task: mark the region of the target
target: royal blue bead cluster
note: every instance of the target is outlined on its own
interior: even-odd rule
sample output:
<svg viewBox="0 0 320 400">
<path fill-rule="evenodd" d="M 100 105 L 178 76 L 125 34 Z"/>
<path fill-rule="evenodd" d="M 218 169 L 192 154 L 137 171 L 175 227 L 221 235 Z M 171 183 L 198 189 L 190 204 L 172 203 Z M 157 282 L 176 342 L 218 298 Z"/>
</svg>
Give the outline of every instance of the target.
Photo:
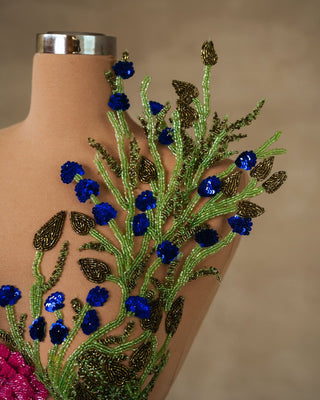
<svg viewBox="0 0 320 400">
<path fill-rule="evenodd" d="M 107 225 L 111 219 L 112 219 L 116 218 L 117 214 L 117 210 L 114 209 L 110 204 L 106 202 L 101 202 L 103 203 L 97 204 L 95 205 L 92 210 L 96 223 L 100 225 Z"/>
<path fill-rule="evenodd" d="M 21 291 L 17 288 L 11 285 L 2 285 L 0 289 L 0 305 L 1 307 L 5 307 L 9 305 L 13 305 L 17 303 L 17 302 L 21 297 Z"/>
<path fill-rule="evenodd" d="M 61 168 L 61 174 L 60 174 L 62 182 L 68 184 L 72 182 L 76 174 L 82 175 L 86 174 L 82 167 L 83 166 L 75 162 L 68 161 L 62 165 Z"/>
<path fill-rule="evenodd" d="M 173 143 L 174 141 L 173 136 L 170 134 L 174 131 L 172 130 L 174 129 L 167 127 L 161 131 L 158 137 L 158 139 L 159 143 L 165 145 L 169 145 Z"/>
<path fill-rule="evenodd" d="M 89 335 L 97 330 L 100 325 L 100 323 L 96 310 L 92 309 L 92 310 L 87 311 L 82 324 L 81 327 L 84 334 Z"/>
<path fill-rule="evenodd" d="M 29 329 L 30 337 L 34 340 L 36 340 L 43 341 L 45 336 L 45 329 L 46 323 L 44 317 L 40 316 L 41 317 L 36 318 L 29 327 Z"/>
<path fill-rule="evenodd" d="M 195 239 L 198 244 L 202 247 L 208 247 L 213 245 L 219 242 L 219 237 L 217 231 L 213 229 L 207 228 L 209 229 L 203 229 L 196 233 L 195 235 Z"/>
<path fill-rule="evenodd" d="M 243 218 L 237 215 L 236 215 L 229 218 L 228 217 L 228 222 L 234 232 L 239 234 L 242 235 L 249 235 L 253 224 L 251 218 Z"/>
<path fill-rule="evenodd" d="M 133 76 L 135 71 L 133 66 L 133 62 L 125 61 L 118 61 L 112 68 L 117 76 L 119 76 L 123 79 L 127 79 Z"/>
<path fill-rule="evenodd" d="M 239 155 L 235 161 L 235 163 L 237 167 L 245 170 L 249 170 L 255 166 L 257 161 L 257 159 L 256 154 L 252 151 L 244 151 Z"/>
<path fill-rule="evenodd" d="M 210 176 L 206 178 L 199 184 L 198 190 L 198 194 L 202 197 L 212 197 L 216 195 L 216 194 L 220 192 L 221 184 L 221 182 L 219 178 L 215 176 Z"/>
<path fill-rule="evenodd" d="M 161 103 L 153 101 L 149 101 L 149 105 L 150 105 L 151 112 L 153 115 L 157 115 L 164 107 L 165 106 L 161 104 Z"/>
<path fill-rule="evenodd" d="M 112 94 L 108 103 L 109 107 L 115 111 L 120 111 L 120 110 L 124 111 L 128 109 L 130 106 L 129 100 L 127 96 L 123 93 L 114 93 L 116 94 Z"/>
<path fill-rule="evenodd" d="M 89 199 L 91 195 L 95 195 L 95 196 L 99 195 L 99 185 L 97 182 L 90 179 L 83 179 L 79 181 L 75 187 L 76 196 L 77 196 L 79 201 L 84 203 L 85 202 Z"/>
<path fill-rule="evenodd" d="M 161 259 L 163 264 L 169 264 L 176 258 L 179 253 L 179 249 L 176 245 L 171 242 L 167 240 L 166 240 L 157 246 L 157 256 Z"/>
<path fill-rule="evenodd" d="M 141 236 L 145 234 L 150 224 L 148 219 L 145 213 L 140 213 L 142 214 L 135 215 L 133 219 L 133 223 L 132 228 L 133 226 L 133 232 L 135 236 Z"/>
<path fill-rule="evenodd" d="M 140 296 L 132 296 L 128 297 L 125 303 L 126 309 L 129 311 L 134 313 L 134 315 L 142 319 L 150 318 L 151 307 L 147 299 Z"/>
<path fill-rule="evenodd" d="M 148 190 L 145 191 L 144 191 L 139 195 L 137 197 L 135 203 L 136 208 L 143 212 L 149 209 L 154 209 L 156 206 L 156 199 L 153 195 L 153 192 Z"/>
<path fill-rule="evenodd" d="M 65 297 L 63 293 L 61 292 L 56 292 L 52 294 L 46 299 L 46 300 L 44 304 L 46 311 L 51 312 L 57 311 L 58 310 L 64 307 L 64 303 Z"/>
<path fill-rule="evenodd" d="M 92 306 L 95 307 L 99 307 L 104 305 L 107 300 L 109 296 L 109 293 L 107 289 L 96 286 L 89 291 L 86 301 Z"/>
<path fill-rule="evenodd" d="M 63 323 L 62 319 L 59 319 L 59 320 L 51 325 L 51 327 L 49 331 L 51 342 L 58 345 L 64 342 L 69 332 L 69 330 Z"/>
</svg>

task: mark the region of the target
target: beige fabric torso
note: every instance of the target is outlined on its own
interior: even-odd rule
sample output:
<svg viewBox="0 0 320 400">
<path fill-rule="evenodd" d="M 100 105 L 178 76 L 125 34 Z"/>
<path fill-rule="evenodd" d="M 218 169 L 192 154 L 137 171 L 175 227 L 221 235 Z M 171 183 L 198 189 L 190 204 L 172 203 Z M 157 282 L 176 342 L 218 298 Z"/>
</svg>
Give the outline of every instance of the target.
<svg viewBox="0 0 320 400">
<path fill-rule="evenodd" d="M 74 109 L 70 111 L 70 120 L 67 113 L 59 119 L 60 115 L 51 109 L 50 114 L 55 114 L 56 124 L 37 120 L 32 112 L 25 121 L 0 131 L 0 185 L 1 189 L 0 222 L 1 229 L 0 268 L 0 284 L 10 284 L 19 288 L 23 296 L 16 306 L 17 313 L 27 312 L 27 328 L 31 323 L 29 300 L 29 289 L 33 282 L 32 271 L 32 264 L 35 252 L 32 243 L 35 232 L 57 212 L 64 209 L 68 214 L 59 245 L 44 255 L 42 270 L 46 278 L 50 275 L 57 259 L 59 250 L 64 240 L 70 240 L 70 251 L 62 277 L 55 289 L 63 292 L 66 296 L 64 312 L 66 326 L 72 326 L 72 311 L 69 300 L 77 296 L 84 301 L 88 292 L 92 288 L 92 284 L 84 279 L 77 262 L 82 255 L 77 249 L 85 240 L 72 231 L 69 221 L 70 212 L 74 210 L 90 215 L 93 204 L 89 201 L 83 204 L 79 202 L 74 193 L 74 184 L 66 185 L 60 181 L 60 166 L 68 160 L 80 162 L 86 170 L 86 177 L 97 180 L 101 187 L 100 201 L 107 201 L 116 206 L 110 194 L 106 189 L 92 162 L 95 152 L 87 143 L 86 137 L 91 136 L 107 147 L 111 154 L 117 157 L 116 145 L 112 130 L 105 117 L 98 123 L 94 121 L 81 124 L 72 129 L 72 121 Z M 181 367 L 206 313 L 215 295 L 219 285 L 215 277 L 211 276 L 190 283 L 179 293 L 185 297 L 185 305 L 182 321 L 169 346 L 171 355 L 167 364 L 150 396 L 150 400 L 160 400 L 164 399 Z M 120 291 L 114 284 L 107 282 L 103 285 L 109 289 L 110 297 L 106 305 L 98 310 L 102 323 L 106 323 L 117 317 L 120 301 Z M 238 243 L 238 236 L 231 244 L 200 264 L 198 268 L 205 266 L 216 266 L 223 277 Z M 151 158 L 143 130 L 128 118 L 128 122 L 138 141 L 142 155 Z M 230 230 L 226 215 L 209 222 L 210 226 L 218 231 L 221 238 Z M 160 151 L 168 175 L 173 169 L 175 160 L 164 145 Z M 48 350 L 51 346 L 49 334 L 41 346 L 41 362 L 46 363 Z M 204 177 L 216 174 L 225 169 L 230 162 L 225 161 L 212 168 Z M 87 337 L 80 331 L 67 354 Z M 4 309 L 0 309 L 0 328 L 8 329 Z M 117 205 L 119 213 L 117 219 L 120 229 L 124 229 L 124 214 Z M 160 346 L 165 337 L 163 321 L 157 334 Z M 79 101 L 77 112 L 79 119 L 86 112 Z M 190 252 L 196 243 L 192 240 L 185 248 L 184 253 Z M 103 258 L 112 268 L 113 258 L 104 253 Z M 46 315 L 48 327 L 55 321 L 54 315 Z M 108 227 L 99 227 L 107 237 L 111 237 Z M 137 193 L 150 188 L 148 184 L 141 184 Z M 156 273 L 159 277 L 163 276 L 165 271 L 162 265 Z M 87 251 L 85 257 L 96 256 L 93 251 Z M 121 188 L 121 179 L 113 181 Z M 97 68 L 107 68 L 102 62 Z M 29 341 L 28 328 L 25 334 Z M 137 336 L 140 329 L 137 323 Z M 208 342 L 203 346 L 211 346 Z"/>
</svg>

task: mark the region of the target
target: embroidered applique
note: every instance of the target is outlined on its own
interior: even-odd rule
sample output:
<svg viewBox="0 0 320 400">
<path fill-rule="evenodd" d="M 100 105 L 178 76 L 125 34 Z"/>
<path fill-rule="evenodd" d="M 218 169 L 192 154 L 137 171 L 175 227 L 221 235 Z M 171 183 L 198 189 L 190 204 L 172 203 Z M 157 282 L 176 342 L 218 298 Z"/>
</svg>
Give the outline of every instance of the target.
<svg viewBox="0 0 320 400">
<path fill-rule="evenodd" d="M 208 41 L 202 45 L 201 56 L 204 65 L 203 90 L 203 104 L 199 99 L 200 92 L 192 83 L 175 80 L 171 82 L 178 96 L 176 108 L 166 121 L 170 105 L 148 100 L 147 92 L 151 77 L 144 78 L 141 87 L 141 95 L 144 115 L 139 117 L 147 139 L 152 160 L 141 154 L 137 141 L 126 122 L 124 112 L 130 107 L 129 99 L 123 91 L 123 79 L 128 79 L 135 73 L 127 51 L 106 75 L 112 91 L 109 105 L 113 111 L 107 113 L 114 130 L 118 151 L 118 158 L 113 157 L 103 145 L 89 137 L 89 144 L 96 152 L 94 163 L 106 187 L 114 197 L 113 205 L 99 200 L 100 187 L 97 182 L 84 176 L 86 170 L 76 161 L 67 161 L 61 168 L 61 181 L 67 184 L 75 183 L 75 191 L 80 203 L 89 201 L 93 202 L 92 215 L 86 215 L 79 210 L 71 211 L 68 220 L 66 211 L 59 211 L 35 233 L 33 244 L 36 251 L 32 268 L 34 279 L 30 292 L 31 314 L 33 321 L 29 328 L 29 338 L 25 333 L 26 313 L 16 318 L 15 305 L 21 297 L 28 295 L 12 285 L 3 285 L 0 289 L 0 306 L 5 308 L 11 332 L 0 330 L 0 338 L 9 348 L 19 352 L 12 365 L 8 348 L 0 344 L 0 363 L 8 363 L 0 371 L 0 393 L 6 393 L 7 398 L 44 399 L 49 393 L 57 400 L 101 399 L 142 400 L 147 399 L 169 358 L 170 342 L 183 318 L 184 298 L 179 292 L 186 284 L 199 278 L 213 276 L 221 284 L 221 276 L 218 268 L 212 266 L 195 269 L 198 264 L 232 242 L 237 234 L 247 236 L 252 230 L 252 219 L 265 212 L 262 207 L 248 200 L 265 192 L 274 193 L 286 179 L 285 171 L 277 171 L 267 179 L 273 166 L 275 155 L 284 154 L 284 149 L 270 149 L 271 145 L 278 140 L 281 133 L 277 132 L 259 148 L 241 153 L 225 171 L 213 176 L 207 171 L 219 161 L 227 159 L 238 152 L 228 150 L 229 144 L 247 136 L 235 131 L 251 124 L 260 112 L 265 100 L 260 101 L 251 113 L 232 123 L 214 113 L 210 123 L 210 98 L 209 87 L 212 66 L 216 64 L 218 58 L 212 42 Z M 63 243 L 51 275 L 47 281 L 41 270 L 41 264 L 46 253 L 58 245 L 66 219 L 75 233 L 87 240 L 78 248 L 82 252 L 88 250 L 99 252 L 98 258 L 88 257 L 79 258 L 78 263 L 84 279 L 101 286 L 92 286 L 85 299 L 73 298 L 70 303 L 74 313 L 72 327 L 64 322 L 65 295 L 52 289 L 62 277 L 68 252 L 68 240 Z M 100 315 L 104 309 L 106 314 L 113 287 L 108 282 L 118 285 L 121 292 L 121 302 L 117 318 L 102 325 Z M 172 173 L 168 178 L 158 150 L 161 146 L 175 157 L 176 162 Z M 214 229 L 214 218 L 234 213 L 228 220 L 231 231 L 224 236 Z M 48 334 L 52 343 L 46 367 L 40 361 L 40 345 Z M 83 332 L 87 338 L 66 359 L 66 353 L 78 332 Z M 236 168 L 249 171 L 251 179 L 244 189 L 239 190 L 241 171 Z M 126 212 L 125 229 L 120 229 L 116 218 L 120 209 Z M 190 254 L 184 256 L 180 250 L 189 240 L 195 244 Z M 166 337 L 163 343 L 158 342 L 157 333 L 163 320 Z M 103 260 L 106 252 L 115 258 L 112 268 Z M 161 280 L 153 276 L 159 267 L 165 271 L 165 278 Z M 47 312 L 55 314 L 56 321 L 47 327 Z M 29 397 L 16 397 L 20 386 L 26 389 Z M 139 182 L 151 185 L 149 190 L 139 189 Z M 193 126 L 195 140 L 185 129 Z M 164 231 L 165 224 L 172 216 L 172 224 Z M 196 212 L 196 206 L 200 200 L 203 204 Z M 140 333 L 136 334 L 135 327 L 140 326 Z M 139 248 L 134 248 L 138 236 Z M 109 234 L 113 235 L 113 241 L 108 239 Z"/>
</svg>

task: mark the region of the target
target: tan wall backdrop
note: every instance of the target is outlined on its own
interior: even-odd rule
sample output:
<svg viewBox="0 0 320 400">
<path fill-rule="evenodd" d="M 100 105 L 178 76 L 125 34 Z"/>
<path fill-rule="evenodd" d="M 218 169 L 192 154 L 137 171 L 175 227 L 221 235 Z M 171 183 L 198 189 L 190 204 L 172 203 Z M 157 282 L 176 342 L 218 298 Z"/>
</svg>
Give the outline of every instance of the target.
<svg viewBox="0 0 320 400">
<path fill-rule="evenodd" d="M 199 86 L 201 82 L 202 68 L 199 52 L 203 40 L 212 39 L 219 55 L 219 64 L 215 67 L 212 89 L 214 109 L 234 120 L 249 112 L 261 98 L 266 97 L 267 101 L 261 116 L 254 125 L 243 132 L 250 136 L 240 144 L 247 149 L 254 148 L 277 130 L 284 131 L 279 146 L 287 146 L 288 154 L 277 159 L 275 170 L 287 169 L 289 177 L 284 187 L 273 196 L 264 195 L 258 202 L 268 211 L 256 220 L 251 236 L 244 238 L 180 374 L 169 395 L 167 400 L 314 400 L 320 398 L 319 361 L 319 258 L 318 254 L 319 142 L 319 58 L 320 2 L 315 0 L 225 0 L 158 0 L 103 0 L 0 0 L 0 128 L 25 119 L 28 111 L 30 92 L 32 59 L 36 33 L 57 30 L 100 32 L 118 37 L 118 51 L 129 50 L 137 72 L 126 86 L 132 105 L 131 114 L 134 118 L 140 111 L 138 90 L 141 79 L 146 73 L 153 77 L 151 89 L 152 98 L 161 102 L 176 98 L 170 83 L 172 79 L 188 80 Z"/>
</svg>

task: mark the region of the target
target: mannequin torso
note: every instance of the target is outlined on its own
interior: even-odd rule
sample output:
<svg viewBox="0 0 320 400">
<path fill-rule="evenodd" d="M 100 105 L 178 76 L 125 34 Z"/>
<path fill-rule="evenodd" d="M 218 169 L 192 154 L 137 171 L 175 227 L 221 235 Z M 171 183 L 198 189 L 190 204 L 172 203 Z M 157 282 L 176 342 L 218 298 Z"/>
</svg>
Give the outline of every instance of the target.
<svg viewBox="0 0 320 400">
<path fill-rule="evenodd" d="M 88 146 L 87 138 L 92 137 L 107 148 L 111 155 L 117 158 L 116 142 L 112 128 L 106 117 L 107 105 L 111 92 L 103 73 L 111 68 L 114 60 L 112 56 L 101 56 L 36 54 L 34 58 L 32 101 L 29 115 L 25 121 L 0 131 L 1 169 L 0 185 L 2 189 L 0 221 L 1 231 L 1 263 L 0 268 L 1 284 L 15 285 L 22 291 L 22 297 L 16 306 L 17 313 L 29 312 L 29 289 L 33 282 L 32 265 L 35 251 L 32 245 L 33 236 L 41 226 L 60 210 L 77 211 L 90 215 L 93 204 L 89 201 L 80 204 L 69 186 L 63 184 L 60 179 L 60 166 L 68 160 L 80 162 L 86 170 L 86 176 L 97 181 L 101 189 L 99 199 L 112 203 L 112 195 L 107 191 L 92 162 L 95 151 Z M 219 285 L 214 276 L 188 283 L 179 294 L 186 298 L 182 321 L 169 346 L 170 354 L 169 360 L 150 396 L 150 400 L 161 400 L 165 398 L 187 354 L 205 315 L 215 295 Z M 65 223 L 61 240 L 70 240 L 70 249 L 64 272 L 56 288 L 66 295 L 64 324 L 71 327 L 73 314 L 69 301 L 75 297 L 84 298 L 93 285 L 84 279 L 77 262 L 79 258 L 78 248 L 84 240 L 73 232 L 69 223 Z M 233 242 L 215 255 L 200 263 L 197 268 L 210 265 L 219 268 L 222 279 L 240 239 L 238 235 Z M 120 292 L 115 284 L 107 282 L 104 286 L 108 288 L 110 295 L 109 303 L 98 312 L 102 324 L 112 320 L 117 316 L 120 302 Z M 152 160 L 143 129 L 133 122 L 127 114 L 126 119 L 138 142 L 142 155 Z M 209 221 L 211 227 L 217 230 L 221 238 L 231 230 L 227 222 L 228 215 Z M 58 255 L 58 248 L 46 255 L 42 269 L 44 275 L 49 277 Z M 163 145 L 159 152 L 166 168 L 166 174 L 170 175 L 174 167 L 174 158 Z M 204 177 L 217 174 L 225 169 L 231 163 L 227 160 L 215 165 Z M 41 347 L 41 360 L 46 365 L 48 350 L 52 347 L 48 335 Z M 77 336 L 67 354 L 87 338 L 81 331 Z M 0 328 L 8 329 L 4 311 L 0 308 Z M 163 322 L 157 334 L 160 347 L 165 338 Z M 117 219 L 119 227 L 123 229 L 125 213 L 120 211 L 118 206 L 119 213 Z M 192 240 L 184 248 L 185 255 L 191 251 L 195 244 Z M 113 259 L 104 253 L 103 258 L 112 268 Z M 164 276 L 164 269 L 159 268 L 154 275 L 160 278 Z M 150 189 L 148 184 L 139 184 L 139 191 Z M 53 315 L 47 318 L 48 326 L 56 320 Z M 92 250 L 87 250 L 86 257 L 97 256 Z M 117 187 L 122 187 L 118 177 L 114 182 Z M 28 314 L 27 328 L 33 320 Z M 104 234 L 111 238 L 110 232 L 105 229 Z M 141 332 L 137 323 L 137 335 Z"/>
</svg>

